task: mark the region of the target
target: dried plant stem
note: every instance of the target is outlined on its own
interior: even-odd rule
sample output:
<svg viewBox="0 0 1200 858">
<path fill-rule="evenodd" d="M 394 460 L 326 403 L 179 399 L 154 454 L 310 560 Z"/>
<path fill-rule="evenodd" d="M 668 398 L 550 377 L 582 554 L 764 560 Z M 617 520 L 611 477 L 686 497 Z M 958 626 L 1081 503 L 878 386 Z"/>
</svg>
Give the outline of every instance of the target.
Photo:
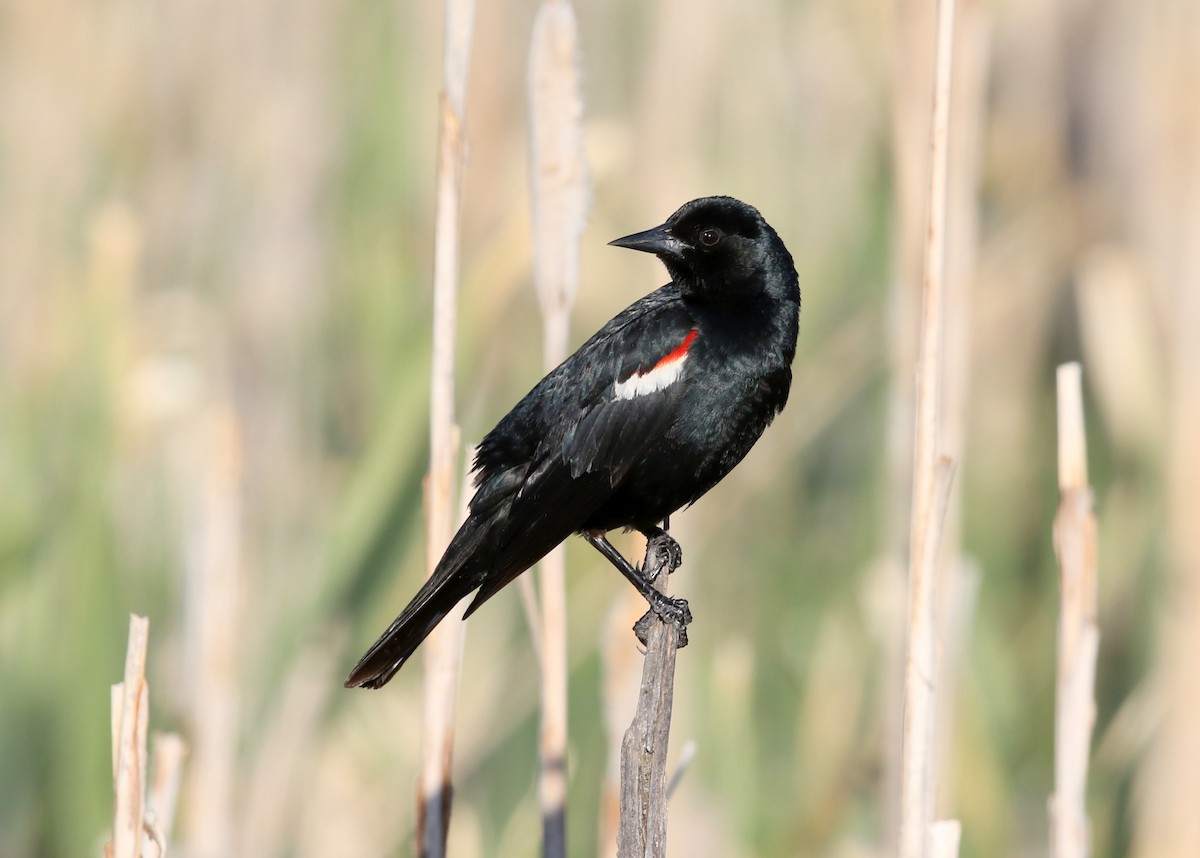
<svg viewBox="0 0 1200 858">
<path fill-rule="evenodd" d="M 146 770 L 145 747 L 148 712 L 148 691 L 145 680 L 145 671 L 149 626 L 147 618 L 131 615 L 123 683 L 113 687 L 114 780 L 116 796 L 111 853 L 112 858 L 138 858 L 142 855 L 143 799 Z"/>
<path fill-rule="evenodd" d="M 1146 245 L 1165 276 L 1162 310 L 1170 357 L 1166 456 L 1163 465 L 1166 484 L 1166 548 L 1170 565 L 1168 601 L 1159 638 L 1160 661 L 1155 684 L 1160 690 L 1162 717 L 1139 774 L 1136 826 L 1131 853 L 1135 858 L 1200 855 L 1200 815 L 1196 811 L 1196 798 L 1200 793 L 1200 731 L 1196 728 L 1200 705 L 1200 446 L 1200 287 L 1200 142 L 1200 126 L 1195 99 L 1195 81 L 1200 78 L 1200 10 L 1195 3 L 1152 7 L 1172 13 L 1158 17 L 1160 38 L 1145 43 L 1154 53 L 1154 97 L 1145 99 L 1152 121 L 1147 127 L 1172 130 L 1157 133 L 1136 167 L 1154 193 L 1142 198 L 1157 210 Z"/>
<path fill-rule="evenodd" d="M 1061 499 L 1054 523 L 1054 540 L 1060 571 L 1060 600 L 1055 738 L 1055 792 L 1051 802 L 1051 855 L 1055 858 L 1085 858 L 1089 853 L 1089 827 L 1086 809 L 1086 788 L 1090 743 L 1094 718 L 1093 690 L 1098 646 L 1096 526 L 1088 482 L 1080 364 L 1072 363 L 1058 367 L 1058 464 Z"/>
<path fill-rule="evenodd" d="M 931 129 L 930 174 L 917 385 L 909 575 L 908 623 L 902 748 L 899 853 L 902 858 L 923 858 L 927 853 L 933 817 L 937 663 L 937 548 L 953 471 L 949 459 L 938 460 L 938 429 L 942 376 L 943 309 L 945 288 L 946 220 L 949 122 L 953 54 L 954 0 L 939 0 Z"/>
<path fill-rule="evenodd" d="M 458 431 L 454 421 L 454 389 L 457 285 L 459 280 L 459 214 L 463 166 L 465 161 L 465 106 L 475 0 L 446 0 L 435 237 L 433 319 L 430 420 L 431 454 L 426 496 L 426 533 L 427 567 L 431 574 L 451 538 L 455 513 L 454 490 Z M 418 854 L 427 858 L 445 855 L 452 796 L 451 773 L 457 688 L 462 636 L 461 614 L 465 607 L 452 612 L 430 636 L 425 648 L 425 695 L 422 778 L 418 804 Z"/>
<path fill-rule="evenodd" d="M 942 820 L 932 824 L 930 830 L 930 858 L 957 858 L 961 836 L 961 823 L 956 820 Z"/>
<path fill-rule="evenodd" d="M 147 618 L 131 615 L 123 682 L 112 686 L 111 699 L 112 748 L 115 795 L 113 837 L 104 850 L 105 858 L 163 858 L 171 831 L 181 776 L 181 767 L 187 748 L 176 734 L 155 734 L 153 779 L 149 784 L 149 799 L 146 798 L 148 762 L 147 735 L 149 714 L 148 687 L 145 679 L 149 626 Z"/>
<path fill-rule="evenodd" d="M 158 858 L 165 856 L 172 832 L 182 775 L 183 762 L 187 754 L 186 744 L 179 735 L 172 733 L 155 733 L 152 738 L 152 754 L 151 781 L 146 805 L 145 822 L 148 837 L 156 847 Z"/>
<path fill-rule="evenodd" d="M 188 853 L 196 858 L 223 858 L 234 851 L 235 810 L 239 786 L 237 771 L 240 707 L 239 659 L 241 590 L 243 443 L 239 416 L 227 399 L 214 402 L 198 425 L 195 510 L 186 553 L 186 610 L 194 662 L 191 687 L 192 753 L 188 789 L 184 791 L 188 815 Z"/>
<path fill-rule="evenodd" d="M 666 854 L 668 778 L 666 763 L 673 700 L 678 631 L 674 625 L 657 620 L 650 625 L 636 712 L 622 742 L 620 816 L 617 844 L 617 858 L 660 858 Z M 669 552 L 656 548 L 656 541 L 650 540 L 642 569 L 660 591 L 666 593 L 670 573 L 674 570 Z"/>
<path fill-rule="evenodd" d="M 979 211 L 980 159 L 987 106 L 986 92 L 990 39 L 990 11 L 977 0 L 963 0 L 956 10 L 954 72 L 950 122 L 954 129 L 948 154 L 945 324 L 944 389 L 939 430 L 939 448 L 962 468 L 966 439 L 969 387 L 971 372 L 970 308 L 979 244 Z M 940 794 L 935 797 L 935 815 L 941 813 L 954 789 L 952 757 L 954 738 L 956 691 L 972 629 L 972 618 L 979 580 L 978 568 L 962 550 L 962 493 L 954 493 L 948 508 L 939 555 L 939 633 L 942 644 L 938 690 L 937 779 Z"/>
<path fill-rule="evenodd" d="M 935 10 L 932 3 L 909 0 L 896 0 L 892 5 L 894 39 L 892 69 L 892 166 L 894 177 L 894 247 L 888 311 L 890 376 L 888 388 L 886 452 L 887 492 L 884 510 L 884 550 L 878 570 L 880 593 L 897 594 L 894 607 L 881 616 L 880 636 L 885 658 L 883 680 L 885 751 L 882 791 L 885 805 L 884 843 L 894 844 L 898 837 L 902 756 L 905 638 L 903 595 L 907 582 L 905 563 L 911 531 L 914 371 L 918 348 L 917 339 L 928 180 L 928 134 L 933 57 L 931 34 L 934 30 Z"/>
<path fill-rule="evenodd" d="M 564 0 L 547 0 L 539 9 L 533 25 L 528 72 L 531 134 L 531 188 L 535 282 L 543 318 L 545 366 L 550 370 L 567 356 L 570 313 L 579 280 L 579 244 L 585 221 L 588 182 L 583 143 L 577 25 L 572 5 Z M 534 626 L 542 670 L 540 744 L 540 788 L 544 858 L 566 858 L 566 812 L 568 712 L 567 609 L 564 554 L 561 547 L 551 552 L 540 564 L 541 618 Z"/>
</svg>

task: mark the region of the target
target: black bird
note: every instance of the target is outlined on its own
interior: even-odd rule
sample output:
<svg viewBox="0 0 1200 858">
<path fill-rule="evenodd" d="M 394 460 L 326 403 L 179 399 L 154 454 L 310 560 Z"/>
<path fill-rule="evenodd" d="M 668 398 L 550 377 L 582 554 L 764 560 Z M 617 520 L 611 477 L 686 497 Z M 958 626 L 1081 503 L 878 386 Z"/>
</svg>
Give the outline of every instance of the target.
<svg viewBox="0 0 1200 858">
<path fill-rule="evenodd" d="M 648 600 L 653 611 L 682 628 L 691 618 L 685 600 L 664 597 L 608 542 L 604 533 L 617 528 L 636 529 L 652 538 L 666 537 L 660 526 L 675 511 L 703 496 L 745 456 L 788 399 L 801 299 L 793 259 L 780 238 L 755 208 L 729 197 L 709 197 L 688 202 L 659 227 L 612 241 L 612 245 L 653 253 L 664 263 L 673 280 L 620 312 L 523 398 L 480 443 L 474 465 L 476 490 L 467 516 L 429 580 L 350 673 L 345 685 L 376 688 L 384 686 L 452 607 L 476 589 L 467 616 L 574 532 L 580 534 L 621 570 Z"/>
</svg>

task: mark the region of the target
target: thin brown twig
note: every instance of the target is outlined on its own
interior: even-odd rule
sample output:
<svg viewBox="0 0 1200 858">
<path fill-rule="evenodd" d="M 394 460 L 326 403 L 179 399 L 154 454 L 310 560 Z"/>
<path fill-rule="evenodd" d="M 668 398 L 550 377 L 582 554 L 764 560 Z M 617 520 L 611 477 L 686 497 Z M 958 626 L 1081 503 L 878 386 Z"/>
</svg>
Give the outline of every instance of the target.
<svg viewBox="0 0 1200 858">
<path fill-rule="evenodd" d="M 666 762 L 674 693 L 674 675 L 679 632 L 674 625 L 656 618 L 650 625 L 636 713 L 622 741 L 620 815 L 617 858 L 662 858 L 666 850 L 668 777 Z M 674 570 L 672 554 L 659 542 L 650 539 L 642 569 L 660 591 L 666 593 L 670 573 Z"/>
<path fill-rule="evenodd" d="M 1090 745 L 1095 712 L 1093 692 L 1098 645 L 1096 523 L 1092 510 L 1092 493 L 1088 484 L 1080 364 L 1071 362 L 1057 368 L 1058 413 L 1058 465 L 1061 500 L 1054 522 L 1054 542 L 1060 570 L 1060 599 L 1055 739 L 1055 792 L 1051 801 L 1051 855 L 1055 858 L 1086 858 L 1090 851 L 1090 836 L 1086 805 L 1086 788 Z"/>
<path fill-rule="evenodd" d="M 938 0 L 933 105 L 931 112 L 928 210 L 924 261 L 923 294 L 917 383 L 909 573 L 909 604 L 902 748 L 899 853 L 902 858 L 922 858 L 927 855 L 933 815 L 937 663 L 937 548 L 952 469 L 948 459 L 938 460 L 938 432 L 942 377 L 942 352 L 946 246 L 946 221 L 950 98 L 953 66 L 954 0 Z"/>
</svg>

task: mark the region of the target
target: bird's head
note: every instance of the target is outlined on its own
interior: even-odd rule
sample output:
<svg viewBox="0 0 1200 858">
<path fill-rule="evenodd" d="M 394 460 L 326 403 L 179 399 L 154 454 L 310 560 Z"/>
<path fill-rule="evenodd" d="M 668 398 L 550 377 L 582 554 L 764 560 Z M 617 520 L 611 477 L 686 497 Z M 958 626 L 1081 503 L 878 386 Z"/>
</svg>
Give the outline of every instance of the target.
<svg viewBox="0 0 1200 858">
<path fill-rule="evenodd" d="M 790 256 L 780 239 L 755 208 L 731 197 L 715 196 L 697 199 L 685 204 L 658 227 L 614 240 L 611 245 L 653 253 L 662 261 L 682 291 L 696 295 L 733 297 L 750 289 L 769 288 L 762 275 L 773 267 L 768 264 L 772 258 L 786 261 L 786 270 L 794 272 Z"/>
</svg>

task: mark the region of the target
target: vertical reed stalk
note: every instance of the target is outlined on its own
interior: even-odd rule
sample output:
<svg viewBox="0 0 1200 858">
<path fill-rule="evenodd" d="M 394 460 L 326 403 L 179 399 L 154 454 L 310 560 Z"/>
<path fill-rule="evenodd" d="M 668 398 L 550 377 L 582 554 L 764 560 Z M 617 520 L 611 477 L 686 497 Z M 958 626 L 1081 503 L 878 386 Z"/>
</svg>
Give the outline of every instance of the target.
<svg viewBox="0 0 1200 858">
<path fill-rule="evenodd" d="M 939 429 L 940 449 L 963 469 L 971 366 L 970 318 L 971 292 L 975 280 L 979 238 L 979 171 L 986 110 L 986 92 L 990 34 L 990 12 L 977 0 L 964 0 L 956 10 L 954 80 L 949 121 L 954 129 L 948 154 L 944 391 Z M 969 639 L 980 577 L 977 565 L 963 553 L 961 544 L 962 492 L 952 494 L 944 527 L 939 568 L 939 633 L 943 648 L 939 666 L 938 695 L 937 776 L 940 794 L 935 796 L 935 815 L 943 812 L 948 794 L 954 792 L 952 756 L 957 679 Z"/>
<path fill-rule="evenodd" d="M 938 457 L 938 430 L 942 377 L 943 310 L 945 287 L 946 223 L 949 121 L 953 54 L 954 0 L 939 0 L 932 114 L 930 132 L 929 187 L 917 384 L 909 574 L 908 625 L 901 777 L 900 858 L 922 858 L 928 853 L 933 815 L 937 665 L 937 548 L 954 468 L 949 459 Z"/>
<path fill-rule="evenodd" d="M 623 738 L 621 749 L 621 790 L 617 858 L 662 858 L 666 853 L 667 818 L 669 785 L 666 768 L 666 762 L 673 705 L 674 677 L 679 630 L 651 614 L 641 682 L 634 718 Z M 659 542 L 652 540 L 648 543 L 642 571 L 665 594 L 670 574 L 674 569 L 670 552 L 663 550 Z"/>
<path fill-rule="evenodd" d="M 878 580 L 885 602 L 896 607 L 880 616 L 885 622 L 880 634 L 884 657 L 883 682 L 885 746 L 883 789 L 885 810 L 884 843 L 894 843 L 898 838 L 903 725 L 904 665 L 904 589 L 906 585 L 904 559 L 911 531 L 912 469 L 914 390 L 913 366 L 917 356 L 917 329 L 928 180 L 928 135 L 932 57 L 930 34 L 934 29 L 933 5 L 923 0 L 897 0 L 893 6 L 895 42 L 891 72 L 892 88 L 892 166 L 894 177 L 894 225 L 892 287 L 889 291 L 889 351 L 890 373 L 887 398 L 885 541 Z"/>
<path fill-rule="evenodd" d="M 123 682 L 112 687 L 114 779 L 116 796 L 112 840 L 105 858 L 141 858 L 144 816 L 143 804 L 146 775 L 146 732 L 148 721 L 148 692 L 145 677 L 149 622 L 146 618 L 131 615 Z"/>
<path fill-rule="evenodd" d="M 474 15 L 474 0 L 446 0 L 444 24 L 443 87 L 441 95 L 435 239 L 430 424 L 430 469 L 426 487 L 426 545 L 428 574 L 432 573 L 451 538 L 455 511 L 454 495 L 456 455 L 460 436 L 454 420 L 454 392 L 457 285 L 459 280 L 459 218 L 463 165 L 466 157 L 465 136 L 466 91 Z M 461 620 L 465 602 L 445 617 L 425 645 L 425 690 L 422 776 L 418 802 L 418 854 L 424 858 L 445 856 L 452 799 L 451 775 L 458 676 L 463 632 Z"/>
<path fill-rule="evenodd" d="M 543 318 L 545 367 L 551 370 L 567 355 L 570 312 L 578 286 L 580 240 L 585 223 L 588 193 L 588 172 L 584 153 L 577 21 L 568 0 L 546 0 L 539 9 L 533 25 L 528 71 L 528 93 L 530 108 L 531 188 L 535 285 Z M 558 547 L 540 563 L 541 611 L 539 651 L 542 669 L 540 794 L 543 824 L 543 857 L 565 858 L 568 715 L 567 613 L 563 548 Z"/>
<path fill-rule="evenodd" d="M 182 766 L 187 754 L 187 746 L 179 735 L 172 733 L 155 733 L 152 738 L 151 780 L 146 804 L 145 823 L 149 843 L 147 854 L 165 858 L 172 831 L 182 776 Z M 157 850 L 152 852 L 150 846 Z"/>
<path fill-rule="evenodd" d="M 237 773 L 240 708 L 239 664 L 241 589 L 243 443 L 240 420 L 228 401 L 219 400 L 208 408 L 197 426 L 195 490 L 186 566 L 186 618 L 189 624 L 192 666 L 191 703 L 193 760 L 186 797 L 190 855 L 200 858 L 223 858 L 233 852 L 236 802 L 240 788 Z"/>
<path fill-rule="evenodd" d="M 164 858 L 171 832 L 186 746 L 176 734 L 154 734 L 153 768 L 148 767 L 147 736 L 149 715 L 148 686 L 145 678 L 149 625 L 147 618 L 131 615 L 123 680 L 111 688 L 112 751 L 115 798 L 113 838 L 104 848 L 104 858 Z M 148 782 L 148 770 L 152 777 Z"/>
<path fill-rule="evenodd" d="M 1097 624 L 1097 575 L 1096 522 L 1092 512 L 1092 494 L 1088 482 L 1080 364 L 1070 362 L 1057 368 L 1058 410 L 1058 472 L 1061 500 L 1054 522 L 1054 541 L 1060 572 L 1060 599 L 1055 734 L 1055 792 L 1051 802 L 1051 857 L 1056 858 L 1085 858 L 1090 853 L 1090 838 L 1086 804 L 1086 787 L 1090 744 L 1095 711 L 1093 692 L 1099 636 Z"/>
<path fill-rule="evenodd" d="M 1200 706 L 1200 445 L 1200 250 L 1200 113 L 1196 104 L 1196 82 L 1200 77 L 1200 56 L 1196 50 L 1200 34 L 1200 9 L 1193 3 L 1160 3 L 1152 5 L 1160 37 L 1153 44 L 1153 97 L 1145 99 L 1153 112 L 1155 134 L 1145 162 L 1136 164 L 1140 180 L 1144 173 L 1159 180 L 1158 193 L 1148 199 L 1156 211 L 1153 234 L 1165 282 L 1164 309 L 1170 354 L 1168 444 L 1164 463 L 1167 497 L 1167 533 L 1170 564 L 1170 600 L 1163 613 L 1157 686 L 1161 688 L 1162 719 L 1140 773 L 1138 817 L 1132 853 L 1137 858 L 1200 855 L 1200 815 L 1195 810 L 1200 790 L 1200 731 L 1196 725 Z"/>
</svg>

